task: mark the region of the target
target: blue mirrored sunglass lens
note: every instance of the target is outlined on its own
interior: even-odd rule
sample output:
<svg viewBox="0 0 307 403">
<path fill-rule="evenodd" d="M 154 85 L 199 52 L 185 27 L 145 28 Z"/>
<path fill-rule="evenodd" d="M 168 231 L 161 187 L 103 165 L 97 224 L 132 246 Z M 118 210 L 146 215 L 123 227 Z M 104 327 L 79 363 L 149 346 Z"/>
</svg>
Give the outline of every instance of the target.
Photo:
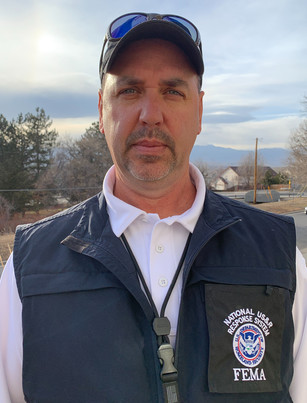
<svg viewBox="0 0 307 403">
<path fill-rule="evenodd" d="M 163 19 L 164 20 L 174 23 L 177 25 L 190 35 L 192 39 L 196 42 L 198 36 L 195 28 L 192 24 L 185 20 L 180 18 L 181 17 L 169 16 L 164 16 Z"/>
<path fill-rule="evenodd" d="M 146 21 L 147 19 L 148 18 L 144 15 L 136 14 L 129 14 L 131 15 L 124 16 L 120 18 L 113 23 L 110 28 L 110 34 L 113 39 L 117 39 L 121 38 L 134 27 Z"/>
</svg>

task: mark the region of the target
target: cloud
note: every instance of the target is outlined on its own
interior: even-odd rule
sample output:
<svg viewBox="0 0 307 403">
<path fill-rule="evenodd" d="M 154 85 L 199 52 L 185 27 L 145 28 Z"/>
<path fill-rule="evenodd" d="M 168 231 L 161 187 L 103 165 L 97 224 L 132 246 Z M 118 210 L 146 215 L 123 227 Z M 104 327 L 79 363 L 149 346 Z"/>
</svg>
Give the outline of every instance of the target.
<svg viewBox="0 0 307 403">
<path fill-rule="evenodd" d="M 266 148 L 279 147 L 283 148 L 287 147 L 289 137 L 292 131 L 297 128 L 300 121 L 298 117 L 294 116 L 290 117 L 283 117 L 269 120 L 244 122 L 229 124 L 220 123 L 216 124 L 204 124 L 201 134 L 197 137 L 196 144 L 201 145 L 211 144 L 216 146 L 236 148 L 239 149 L 251 149 L 255 143 L 255 139 L 258 138 L 260 147 L 262 146 Z"/>
<path fill-rule="evenodd" d="M 300 117 L 300 102 L 307 91 L 307 47 L 306 0 L 254 0 L 184 1 L 167 0 L 154 2 L 147 0 L 115 0 L 111 3 L 99 0 L 54 0 L 50 2 L 34 0 L 10 0 L 1 8 L 0 21 L 0 35 L 4 39 L 1 44 L 0 85 L 0 112 L 10 119 L 19 113 L 33 112 L 36 106 L 43 107 L 64 133 L 81 133 L 92 121 L 97 120 L 98 61 L 105 32 L 109 23 L 119 15 L 137 10 L 152 12 L 172 13 L 182 15 L 191 20 L 199 27 L 203 43 L 205 63 L 204 89 L 206 93 L 204 108 L 204 133 L 197 140 L 214 144 L 241 147 L 252 147 L 255 137 L 262 138 L 267 144 L 284 146 L 292 129 L 296 127 Z"/>
<path fill-rule="evenodd" d="M 205 122 L 210 124 L 223 123 L 227 123 L 229 124 L 242 122 L 249 121 L 253 119 L 250 115 L 246 114 L 245 115 L 241 114 L 228 112 L 222 110 L 217 112 L 207 113 L 205 118 L 204 119 Z"/>
<path fill-rule="evenodd" d="M 35 108 L 38 107 L 43 108 L 47 114 L 51 116 L 52 119 L 57 118 L 74 118 L 90 116 L 98 116 L 98 91 L 97 89 L 90 94 L 79 92 L 59 92 L 48 89 L 48 90 L 38 92 L 34 91 L 30 93 L 26 92 L 16 93 L 2 93 L 0 100 L 0 111 L 7 119 L 11 119 L 15 117 L 20 113 L 34 112 Z"/>
<path fill-rule="evenodd" d="M 58 132 L 61 139 L 70 138 L 77 138 L 84 134 L 86 130 L 90 127 L 92 123 L 98 120 L 98 116 L 86 116 L 88 117 L 69 119 L 71 118 L 61 118 L 53 119 L 53 126 Z"/>
<path fill-rule="evenodd" d="M 235 105 L 226 105 L 221 103 L 217 105 L 213 104 L 209 101 L 205 108 L 203 119 L 204 124 L 213 124 L 228 123 L 230 124 L 235 123 L 246 122 L 255 119 L 254 114 L 259 108 L 255 106 Z"/>
</svg>

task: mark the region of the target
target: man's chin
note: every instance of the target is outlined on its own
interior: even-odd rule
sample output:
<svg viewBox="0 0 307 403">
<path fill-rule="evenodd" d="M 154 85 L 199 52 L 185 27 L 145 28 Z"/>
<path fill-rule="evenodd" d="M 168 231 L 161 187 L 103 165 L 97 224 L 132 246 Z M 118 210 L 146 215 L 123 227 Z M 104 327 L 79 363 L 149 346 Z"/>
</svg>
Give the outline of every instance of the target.
<svg viewBox="0 0 307 403">
<path fill-rule="evenodd" d="M 134 178 L 139 180 L 141 181 L 152 182 L 156 182 L 161 180 L 165 178 L 172 172 L 174 168 L 174 164 L 170 164 L 166 166 L 161 167 L 154 163 L 156 161 L 151 161 L 145 166 L 140 167 L 134 166 L 127 167 L 130 173 Z"/>
</svg>

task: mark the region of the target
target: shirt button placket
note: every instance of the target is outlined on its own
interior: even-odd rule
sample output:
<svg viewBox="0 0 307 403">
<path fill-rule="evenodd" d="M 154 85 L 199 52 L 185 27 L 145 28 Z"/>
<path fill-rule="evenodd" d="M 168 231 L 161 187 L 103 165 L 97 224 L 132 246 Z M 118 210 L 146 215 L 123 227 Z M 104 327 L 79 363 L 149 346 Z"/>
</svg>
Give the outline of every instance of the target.
<svg viewBox="0 0 307 403">
<path fill-rule="evenodd" d="M 157 244 L 155 248 L 156 252 L 159 253 L 163 253 L 164 251 L 164 246 L 161 244 Z"/>
<path fill-rule="evenodd" d="M 167 226 L 162 223 L 158 223 L 155 227 L 152 236 L 152 246 L 151 271 L 151 287 L 152 295 L 157 307 L 159 314 L 170 283 L 169 274 L 169 265 L 168 246 L 169 232 Z"/>
<path fill-rule="evenodd" d="M 160 277 L 158 282 L 161 287 L 166 287 L 168 285 L 168 281 L 166 277 Z"/>
</svg>

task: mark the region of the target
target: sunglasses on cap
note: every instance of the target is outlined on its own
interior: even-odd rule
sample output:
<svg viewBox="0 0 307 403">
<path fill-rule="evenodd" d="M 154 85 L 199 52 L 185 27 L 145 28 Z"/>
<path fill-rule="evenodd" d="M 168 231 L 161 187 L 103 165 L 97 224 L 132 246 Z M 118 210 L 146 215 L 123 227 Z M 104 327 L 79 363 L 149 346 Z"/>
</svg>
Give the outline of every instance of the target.
<svg viewBox="0 0 307 403">
<path fill-rule="evenodd" d="M 128 33 L 132 29 L 136 26 L 149 21 L 156 20 L 160 20 L 169 22 L 175 24 L 186 32 L 193 40 L 198 47 L 200 44 L 200 35 L 195 25 L 188 20 L 182 17 L 175 15 L 168 14 L 166 15 L 155 14 L 137 13 L 130 13 L 119 17 L 112 22 L 109 27 L 107 34 L 107 40 L 116 40 L 120 39 Z"/>
<path fill-rule="evenodd" d="M 175 15 L 170 14 L 144 13 L 130 13 L 128 14 L 124 14 L 113 21 L 108 28 L 104 42 L 101 55 L 99 68 L 101 77 L 102 77 L 105 63 L 107 63 L 110 56 L 114 50 L 113 50 L 117 43 L 123 39 L 129 33 L 136 27 L 140 27 L 142 24 L 151 23 L 149 24 L 160 23 L 164 24 L 174 28 L 172 30 L 177 32 L 178 36 L 183 36 L 187 35 L 198 51 L 198 53 L 202 56 L 201 38 L 198 30 L 194 24 L 185 18 Z"/>
</svg>

